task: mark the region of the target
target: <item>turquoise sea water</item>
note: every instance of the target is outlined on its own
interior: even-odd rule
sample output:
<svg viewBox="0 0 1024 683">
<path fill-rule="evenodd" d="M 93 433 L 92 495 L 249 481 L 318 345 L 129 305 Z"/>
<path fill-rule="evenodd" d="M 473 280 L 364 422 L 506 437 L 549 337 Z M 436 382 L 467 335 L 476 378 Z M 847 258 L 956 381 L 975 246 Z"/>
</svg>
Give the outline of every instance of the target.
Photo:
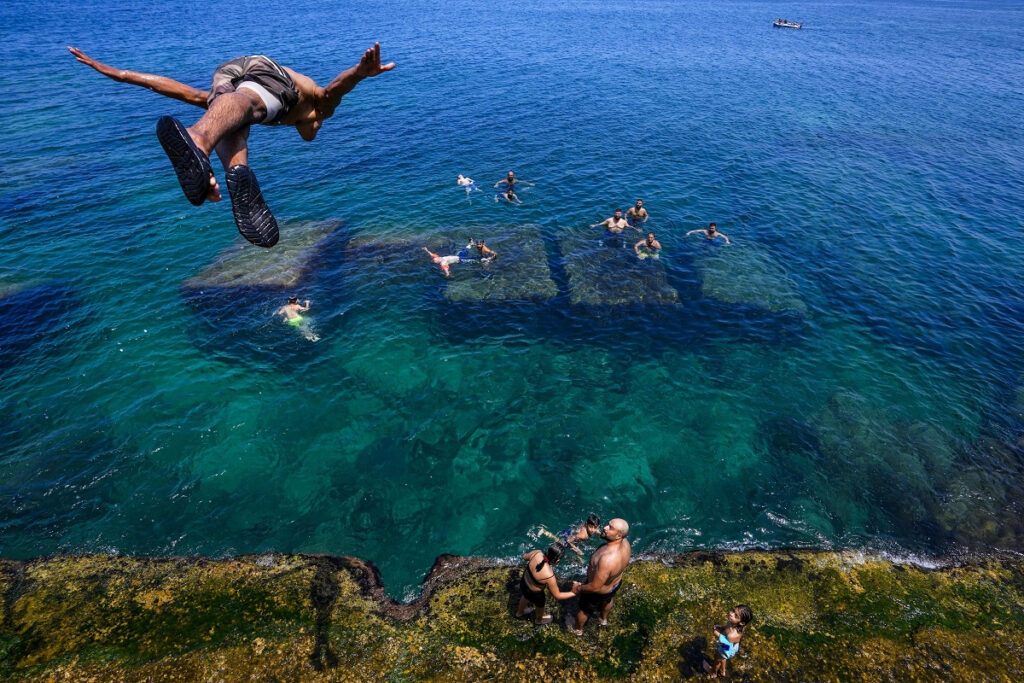
<svg viewBox="0 0 1024 683">
<path fill-rule="evenodd" d="M 642 553 L 728 547 L 850 547 L 925 554 L 1023 547 L 1024 458 L 1021 449 L 1024 229 L 1024 6 L 1007 2 L 527 2 L 514 5 L 316 2 L 286 3 L 3 3 L 5 108 L 0 142 L 0 554 L 18 559 L 57 551 L 227 555 L 271 550 L 353 554 L 377 563 L 393 595 L 409 594 L 439 552 L 511 557 L 589 512 L 626 517 Z M 184 200 L 152 131 L 163 113 L 194 121 L 199 110 L 105 78 L 73 61 L 68 44 L 116 66 L 164 74 L 206 89 L 214 66 L 235 55 L 263 52 L 325 84 L 376 39 L 397 70 L 357 86 L 311 145 L 289 129 L 254 128 L 249 159 L 282 226 L 282 245 L 256 257 L 261 278 L 306 264 L 292 285 L 211 286 L 209 267 L 238 242 L 228 202 L 194 209 Z M 666 255 L 657 264 L 602 245 L 594 224 L 642 196 Z M 461 263 L 445 282 L 419 248 L 451 254 L 471 237 L 485 237 L 500 257 L 489 269 Z M 458 172 L 488 188 L 510 169 L 534 183 L 515 208 L 454 188 Z M 311 299 L 315 344 L 272 316 L 290 292 Z M 714 248 L 683 234 L 714 220 L 734 244 Z M 341 225 L 305 261 L 296 248 L 340 221 Z M 772 29 L 779 16 L 806 22 L 801 31 Z"/>
</svg>

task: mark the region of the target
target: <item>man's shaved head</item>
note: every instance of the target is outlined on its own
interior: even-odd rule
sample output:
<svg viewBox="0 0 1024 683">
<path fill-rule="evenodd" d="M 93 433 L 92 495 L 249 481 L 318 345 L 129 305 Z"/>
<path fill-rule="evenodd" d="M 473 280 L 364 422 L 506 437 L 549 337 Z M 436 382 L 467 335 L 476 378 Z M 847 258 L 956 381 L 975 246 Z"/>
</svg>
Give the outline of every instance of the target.
<svg viewBox="0 0 1024 683">
<path fill-rule="evenodd" d="M 609 521 L 609 526 L 616 530 L 619 533 L 621 537 L 626 537 L 629 532 L 629 525 L 624 519 L 616 518 Z"/>
</svg>

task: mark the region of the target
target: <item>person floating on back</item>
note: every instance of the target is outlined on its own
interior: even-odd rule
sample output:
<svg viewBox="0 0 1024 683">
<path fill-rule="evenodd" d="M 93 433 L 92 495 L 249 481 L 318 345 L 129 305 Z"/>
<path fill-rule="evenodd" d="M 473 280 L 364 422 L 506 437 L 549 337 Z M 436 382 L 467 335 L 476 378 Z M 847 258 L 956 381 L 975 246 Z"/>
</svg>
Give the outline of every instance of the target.
<svg viewBox="0 0 1024 683">
<path fill-rule="evenodd" d="M 362 80 L 392 70 L 396 64 L 381 64 L 378 42 L 364 53 L 358 64 L 342 72 L 325 87 L 321 87 L 308 77 L 281 65 L 264 55 L 238 57 L 216 67 L 210 91 L 200 90 L 166 77 L 115 68 L 95 60 L 73 46 L 67 48 L 77 60 L 114 80 L 144 87 L 158 93 L 208 110 L 193 126 L 186 128 L 174 117 L 164 116 L 157 123 L 157 136 L 174 169 L 186 198 L 196 207 L 207 200 L 220 201 L 221 194 L 208 157 L 215 150 L 222 161 L 237 228 L 244 238 L 259 247 L 273 247 L 280 237 L 277 222 L 263 198 L 258 182 L 248 164 L 247 140 L 251 124 L 294 126 L 305 141 L 312 141 L 326 119 L 330 118 L 343 97 Z"/>
<path fill-rule="evenodd" d="M 713 667 L 705 660 L 704 664 L 705 672 L 710 674 L 710 678 L 725 677 L 727 661 L 735 656 L 739 650 L 739 643 L 742 637 L 744 628 L 753 618 L 751 609 L 745 605 L 738 605 L 729 612 L 727 625 L 721 626 L 713 626 L 716 637 L 716 659 Z"/>
<path fill-rule="evenodd" d="M 476 186 L 475 181 L 471 178 L 465 177 L 458 173 L 457 180 L 457 186 L 465 188 L 467 196 L 473 191 L 483 192 L 480 188 Z"/>
<path fill-rule="evenodd" d="M 570 628 L 576 635 L 582 635 L 584 626 L 590 612 L 600 610 L 600 624 L 606 627 L 608 615 L 613 605 L 613 598 L 621 585 L 622 575 L 631 558 L 631 546 L 626 537 L 629 531 L 629 525 L 624 519 L 613 519 L 601 530 L 600 535 L 606 542 L 593 553 L 589 562 L 587 573 L 587 583 L 573 582 L 572 591 L 579 596 L 578 612 Z"/>
<path fill-rule="evenodd" d="M 522 556 L 527 563 L 519 585 L 522 595 L 515 615 L 518 619 L 532 612 L 535 614 L 534 624 L 543 625 L 551 622 L 553 617 L 545 614 L 545 587 L 549 590 L 556 599 L 561 600 L 570 599 L 575 595 L 571 592 L 564 592 L 560 590 L 552 567 L 559 562 L 564 553 L 564 546 L 557 542 L 550 545 L 544 554 L 539 550 L 531 550 Z"/>
<path fill-rule="evenodd" d="M 724 239 L 726 244 L 730 244 L 729 238 L 723 233 L 718 232 L 717 229 L 716 223 L 711 222 L 706 230 L 700 229 L 688 231 L 684 236 L 688 236 L 694 234 L 703 234 L 709 241 L 713 241 L 716 237 L 720 237 Z"/>
</svg>

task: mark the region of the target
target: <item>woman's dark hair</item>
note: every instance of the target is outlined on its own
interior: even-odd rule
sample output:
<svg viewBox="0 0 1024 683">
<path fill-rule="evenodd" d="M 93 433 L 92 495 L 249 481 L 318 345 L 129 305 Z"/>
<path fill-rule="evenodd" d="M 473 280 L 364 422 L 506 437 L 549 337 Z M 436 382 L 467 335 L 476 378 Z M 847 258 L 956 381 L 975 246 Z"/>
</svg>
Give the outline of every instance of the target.
<svg viewBox="0 0 1024 683">
<path fill-rule="evenodd" d="M 557 540 L 549 546 L 544 555 L 544 559 L 536 566 L 538 570 L 542 568 L 546 562 L 552 564 L 556 564 L 562 557 L 566 546 Z"/>
<path fill-rule="evenodd" d="M 737 629 L 742 632 L 743 628 L 752 621 L 753 617 L 752 611 L 750 607 L 746 605 L 737 605 L 734 609 L 738 611 L 741 621 Z"/>
<path fill-rule="evenodd" d="M 600 517 L 596 514 L 592 513 L 588 515 L 585 524 L 588 526 L 593 526 L 598 527 L 600 524 Z"/>
</svg>

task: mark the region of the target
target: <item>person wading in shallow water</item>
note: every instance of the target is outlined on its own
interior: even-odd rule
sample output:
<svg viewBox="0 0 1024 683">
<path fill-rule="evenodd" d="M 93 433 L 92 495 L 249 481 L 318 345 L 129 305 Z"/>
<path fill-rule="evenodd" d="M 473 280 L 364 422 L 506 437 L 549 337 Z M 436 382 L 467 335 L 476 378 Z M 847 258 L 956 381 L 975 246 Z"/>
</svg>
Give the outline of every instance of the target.
<svg viewBox="0 0 1024 683">
<path fill-rule="evenodd" d="M 631 546 L 626 537 L 629 531 L 629 525 L 625 520 L 617 518 L 612 520 L 601 530 L 600 535 L 606 542 L 593 553 L 588 566 L 586 583 L 573 582 L 572 592 L 579 596 L 579 604 L 574 623 L 569 624 L 571 630 L 577 635 L 582 635 L 584 626 L 588 619 L 588 612 L 600 610 L 600 624 L 606 627 L 608 615 L 613 605 L 613 599 L 621 584 L 622 573 L 631 559 Z"/>
<path fill-rule="evenodd" d="M 251 124 L 294 126 L 304 140 L 312 141 L 326 119 L 330 118 L 343 97 L 362 80 L 392 70 L 396 64 L 381 64 L 379 43 L 365 51 L 358 64 L 337 75 L 326 87 L 319 86 L 309 77 L 283 66 L 263 55 L 240 57 L 221 64 L 214 73 L 210 91 L 200 90 L 166 77 L 115 68 L 100 62 L 73 47 L 67 49 L 78 61 L 114 80 L 144 87 L 158 93 L 208 110 L 193 126 L 187 128 L 170 116 L 161 117 L 157 126 L 157 135 L 174 168 L 183 191 L 191 203 L 197 206 L 206 201 L 220 201 L 221 195 L 208 157 L 215 149 L 224 166 L 236 224 L 243 237 L 257 246 L 272 247 L 279 239 L 278 225 L 265 202 L 254 174 L 248 166 L 247 141 Z"/>
</svg>

